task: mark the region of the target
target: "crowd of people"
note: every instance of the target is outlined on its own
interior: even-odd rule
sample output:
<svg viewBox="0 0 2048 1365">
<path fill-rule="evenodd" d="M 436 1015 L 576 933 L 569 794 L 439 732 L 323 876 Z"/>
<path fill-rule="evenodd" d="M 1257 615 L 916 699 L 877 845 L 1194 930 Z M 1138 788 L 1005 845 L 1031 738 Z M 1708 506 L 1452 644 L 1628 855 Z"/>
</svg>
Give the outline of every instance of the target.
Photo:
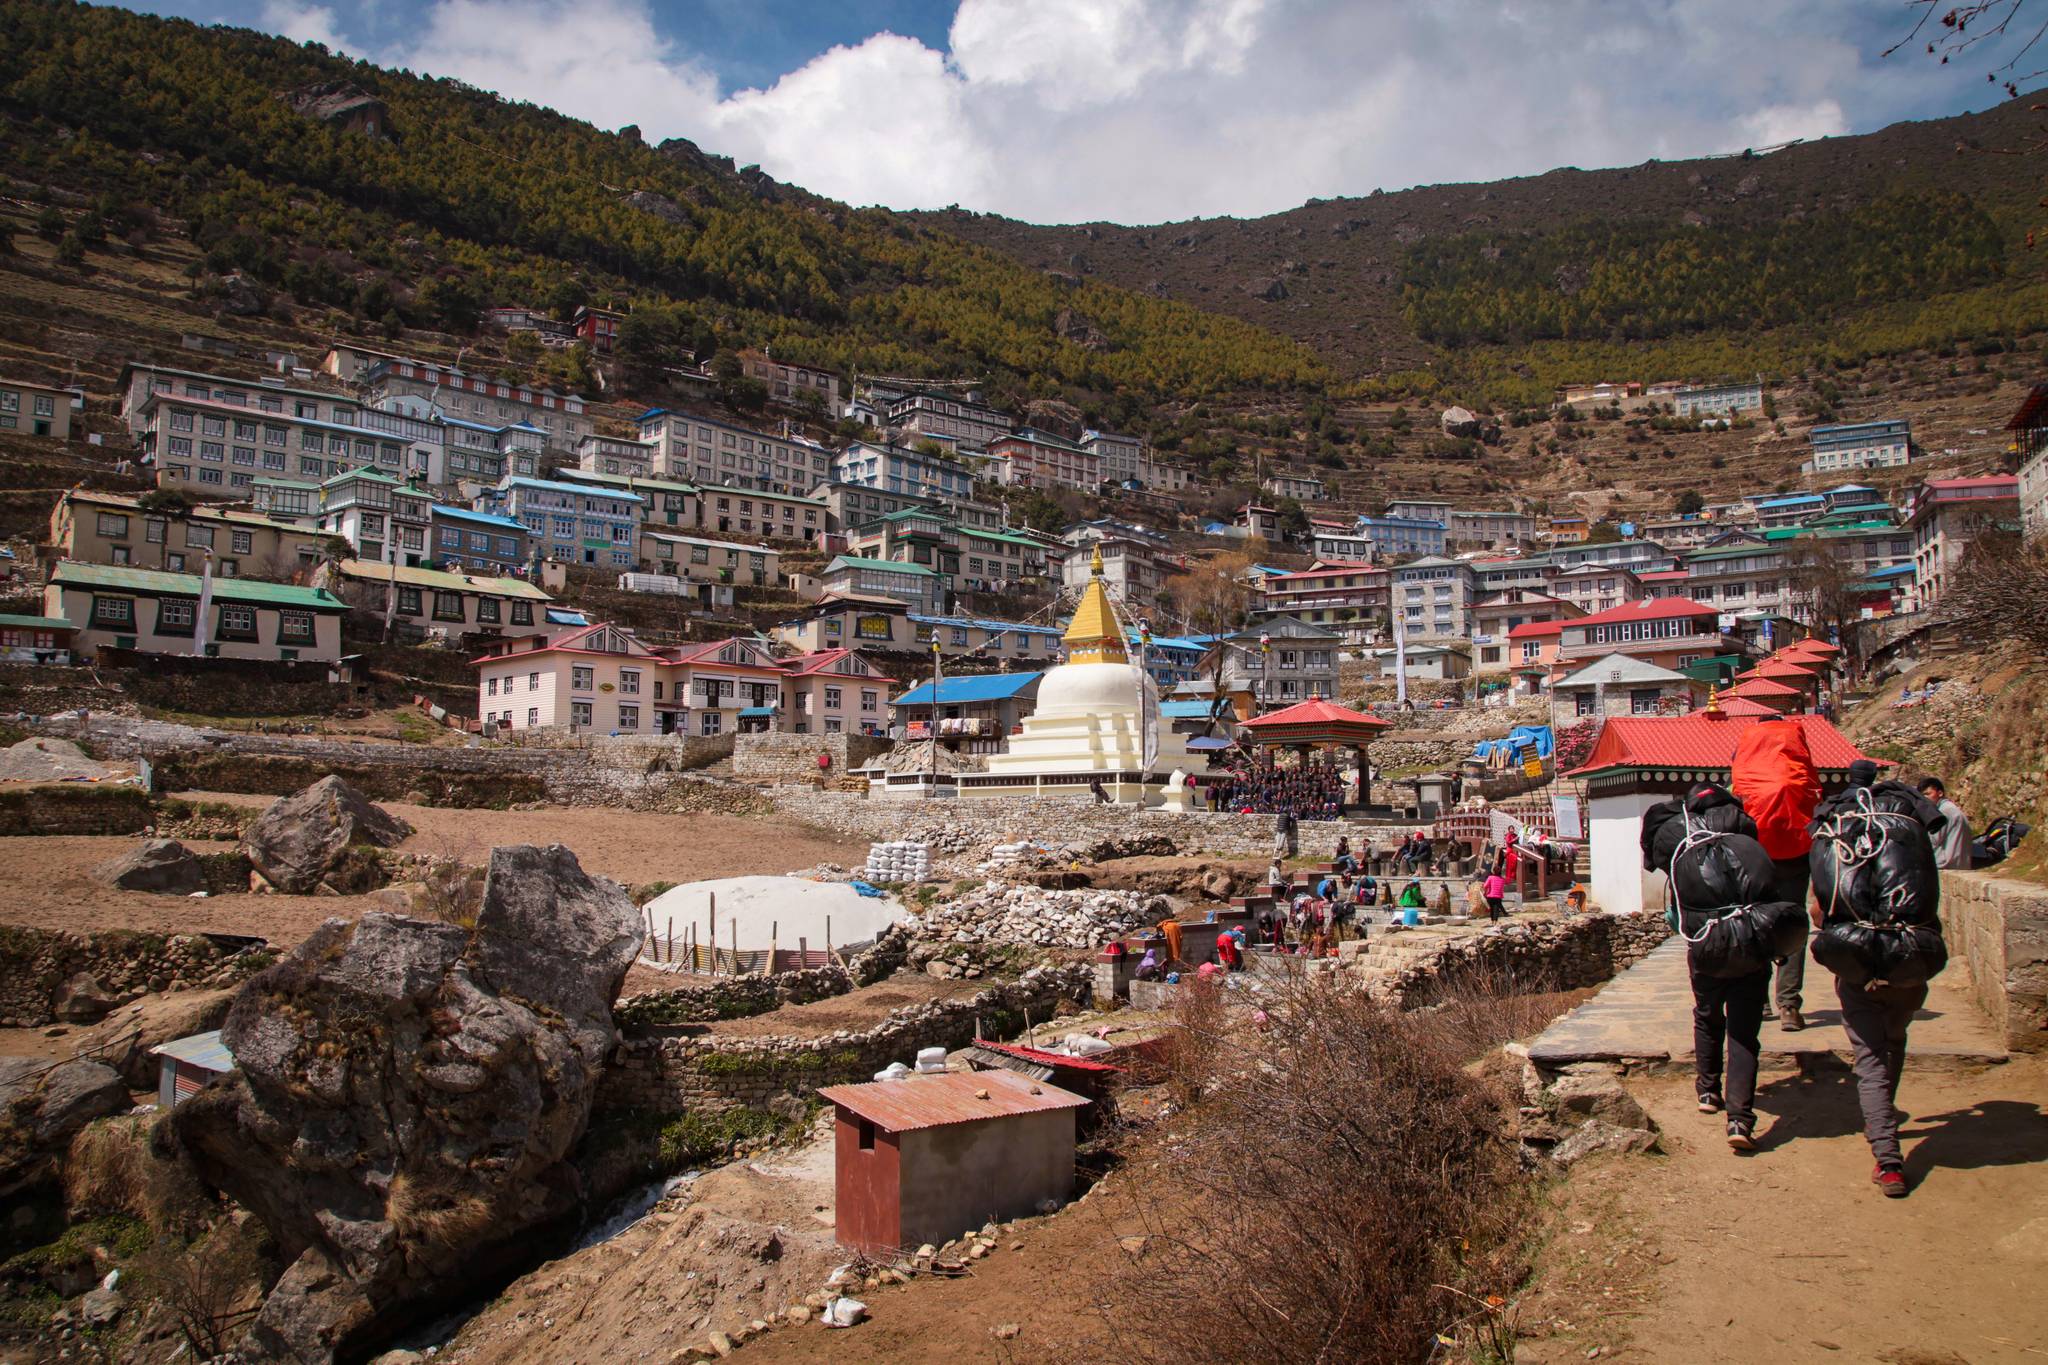
<svg viewBox="0 0 2048 1365">
<path fill-rule="evenodd" d="M 1248 814 L 1285 814 L 1301 819 L 1339 819 L 1347 790 L 1342 771 L 1323 755 L 1308 755 L 1290 763 L 1281 763 L 1271 751 L 1233 754 L 1225 763 L 1222 780 L 1209 784 L 1213 809 Z"/>
</svg>

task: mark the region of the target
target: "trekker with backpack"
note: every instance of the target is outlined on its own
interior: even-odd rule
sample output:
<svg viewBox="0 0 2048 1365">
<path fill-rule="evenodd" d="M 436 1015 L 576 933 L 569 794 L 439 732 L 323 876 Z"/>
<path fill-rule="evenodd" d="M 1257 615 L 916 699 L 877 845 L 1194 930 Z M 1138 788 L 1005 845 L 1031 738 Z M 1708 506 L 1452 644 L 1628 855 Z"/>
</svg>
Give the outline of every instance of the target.
<svg viewBox="0 0 2048 1365">
<path fill-rule="evenodd" d="M 1851 1043 L 1864 1132 L 1875 1162 L 1871 1180 L 1886 1198 L 1900 1198 L 1908 1194 L 1895 1103 L 1903 1069 L 1910 1021 L 1927 1000 L 1929 979 L 1946 965 L 1946 951 L 1939 925 L 1939 867 L 1933 839 L 1947 821 L 1942 812 L 1919 793 L 1895 781 L 1877 783 L 1875 764 L 1861 759 L 1851 766 L 1849 788 L 1819 809 L 1812 848 L 1814 958 L 1834 972 L 1844 1028 Z"/>
<path fill-rule="evenodd" d="M 1731 764 L 1731 789 L 1757 827 L 1756 837 L 1770 857 L 1775 871 L 1774 900 L 1805 907 L 1809 888 L 1809 851 L 1813 840 L 1809 828 L 1822 791 L 1803 728 L 1779 715 L 1760 720 L 1740 737 Z M 1802 1012 L 1805 946 L 1803 937 L 1795 950 L 1778 962 L 1775 971 L 1773 1002 L 1781 1029 L 1791 1033 L 1806 1027 Z"/>
</svg>

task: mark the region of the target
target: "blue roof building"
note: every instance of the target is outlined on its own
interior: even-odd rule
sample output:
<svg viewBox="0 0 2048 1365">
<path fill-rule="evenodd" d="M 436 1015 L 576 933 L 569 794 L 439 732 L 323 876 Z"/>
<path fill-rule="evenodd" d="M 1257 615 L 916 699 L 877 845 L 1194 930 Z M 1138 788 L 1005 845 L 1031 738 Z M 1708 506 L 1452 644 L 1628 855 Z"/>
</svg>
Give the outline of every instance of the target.
<svg viewBox="0 0 2048 1365">
<path fill-rule="evenodd" d="M 484 495 L 482 510 L 517 521 L 526 528 L 538 553 L 563 562 L 630 569 L 635 565 L 637 532 L 646 499 L 635 493 L 621 489 L 512 476 Z"/>
</svg>

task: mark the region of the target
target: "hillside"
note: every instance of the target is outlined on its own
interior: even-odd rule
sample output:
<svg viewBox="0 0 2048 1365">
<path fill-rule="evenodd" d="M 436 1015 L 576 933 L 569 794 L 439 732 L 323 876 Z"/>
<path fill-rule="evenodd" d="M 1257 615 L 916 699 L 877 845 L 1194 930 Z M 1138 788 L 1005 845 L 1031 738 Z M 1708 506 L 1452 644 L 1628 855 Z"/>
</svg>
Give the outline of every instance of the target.
<svg viewBox="0 0 2048 1365">
<path fill-rule="evenodd" d="M 680 333 L 729 348 L 770 343 L 787 359 L 869 373 L 988 375 L 993 389 L 1027 398 L 1072 390 L 1162 396 L 1319 384 L 1324 370 L 1303 348 L 1244 322 L 1102 284 L 1067 286 L 990 251 L 880 211 L 859 212 L 788 188 L 680 142 L 649 148 L 634 130 L 614 135 L 535 106 L 509 103 L 456 82 L 387 71 L 254 33 L 47 0 L 0 2 L 0 143 L 14 195 L 35 200 L 46 186 L 88 196 L 94 212 L 67 227 L 82 248 L 150 241 L 162 217 L 180 220 L 201 252 L 200 279 L 236 272 L 259 288 L 261 303 L 331 312 L 365 330 L 430 325 L 466 330 L 489 304 L 680 303 Z M 320 117 L 315 95 L 339 104 L 363 96 L 382 103 L 378 128 L 368 135 Z"/>
<path fill-rule="evenodd" d="M 1265 218 L 1203 220 L 1147 226 L 1040 226 L 953 209 L 909 216 L 1063 277 L 1117 284 L 1285 332 L 1349 375 L 1383 377 L 1412 390 L 1430 388 L 1429 371 L 1468 400 L 1531 403 L 1565 380 L 1626 375 L 1648 379 L 1795 367 L 1810 354 L 1866 354 L 2031 330 L 2048 320 L 2048 286 L 2026 243 L 2038 217 L 2039 165 L 2027 158 L 1962 151 L 2030 146 L 2036 117 L 2017 100 L 1983 114 L 1897 125 L 1872 134 L 1795 145 L 1779 151 L 1593 171 L 1566 168 L 1531 177 L 1317 201 Z"/>
</svg>

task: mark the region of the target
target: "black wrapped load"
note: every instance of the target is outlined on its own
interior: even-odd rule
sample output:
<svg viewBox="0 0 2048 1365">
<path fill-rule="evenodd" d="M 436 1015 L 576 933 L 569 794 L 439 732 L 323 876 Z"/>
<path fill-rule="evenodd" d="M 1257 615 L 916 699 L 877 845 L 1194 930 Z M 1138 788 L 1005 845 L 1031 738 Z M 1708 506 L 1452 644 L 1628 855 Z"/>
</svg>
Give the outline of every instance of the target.
<svg viewBox="0 0 2048 1365">
<path fill-rule="evenodd" d="M 1770 899 L 1774 895 L 1775 871 L 1771 858 L 1755 838 L 1742 834 L 1716 834 L 1696 833 L 1678 847 L 1668 868 L 1671 896 L 1681 909 L 1712 909 L 1747 905 Z"/>
<path fill-rule="evenodd" d="M 1724 788 L 1711 784 L 1701 784 L 1684 798 L 1657 803 L 1644 812 L 1640 840 L 1645 869 L 1669 873 L 1676 850 L 1689 834 L 1700 831 L 1723 834 L 1739 834 L 1755 839 L 1757 827 L 1734 796 Z"/>
<path fill-rule="evenodd" d="M 1741 977 L 1765 970 L 1776 961 L 1800 950 L 1805 931 L 1805 912 L 1800 905 L 1785 902 L 1763 901 L 1732 909 L 1681 910 L 1678 924 L 1688 943 L 1688 964 L 1700 975 L 1724 979 Z"/>
<path fill-rule="evenodd" d="M 1937 924 L 1899 925 L 1874 925 L 1843 920 L 1827 923 L 1813 941 L 1812 956 L 1847 985 L 1860 988 L 1875 980 L 1901 986 L 1923 985 L 1945 968 L 1947 957 L 1945 942 Z"/>
<path fill-rule="evenodd" d="M 1912 789 L 1893 781 L 1845 791 L 1817 812 L 1809 861 L 1814 895 L 1824 915 L 1824 926 L 1811 945 L 1813 958 L 1854 988 L 1878 981 L 1905 986 L 1924 984 L 1946 967 L 1947 955 L 1938 919 L 1940 896 L 1939 870 L 1929 833 L 1945 822 L 1938 809 Z"/>
</svg>

